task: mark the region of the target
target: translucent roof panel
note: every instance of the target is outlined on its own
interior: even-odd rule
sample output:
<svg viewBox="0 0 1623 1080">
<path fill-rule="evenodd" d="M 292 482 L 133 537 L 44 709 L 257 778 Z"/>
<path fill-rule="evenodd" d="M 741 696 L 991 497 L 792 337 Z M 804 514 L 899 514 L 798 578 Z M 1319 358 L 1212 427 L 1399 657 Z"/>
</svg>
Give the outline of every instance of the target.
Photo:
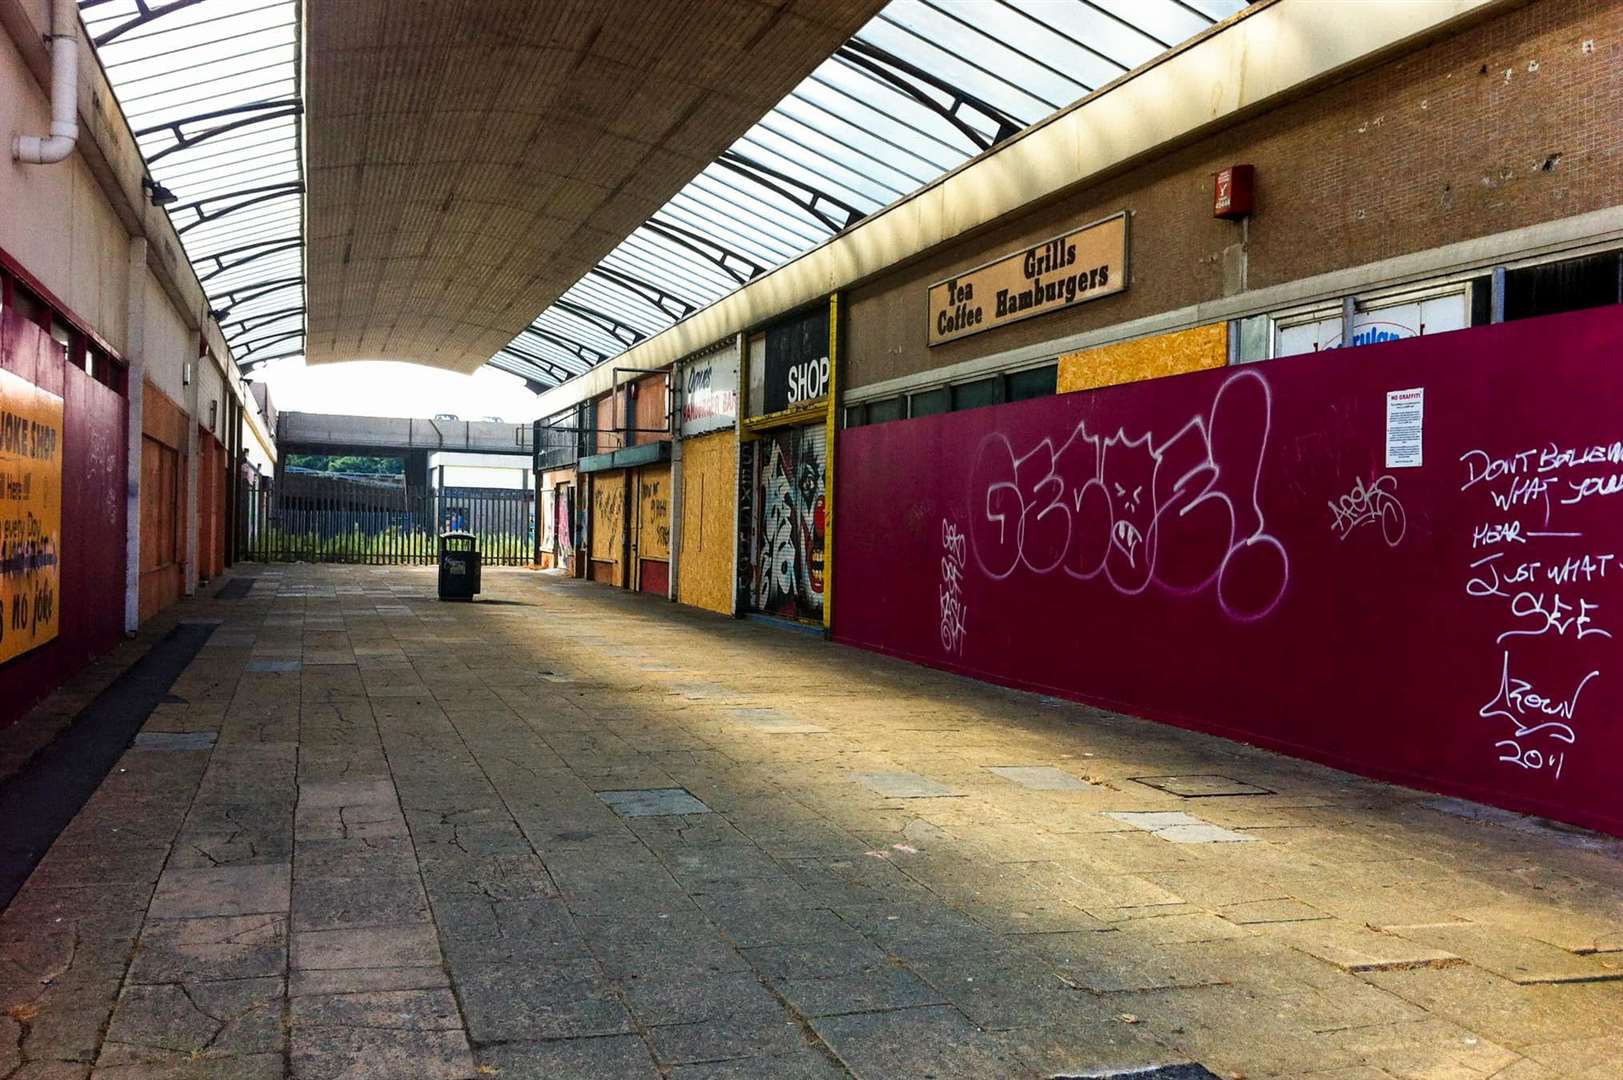
<svg viewBox="0 0 1623 1080">
<path fill-rule="evenodd" d="M 81 15 L 155 182 L 174 196 L 166 207 L 239 364 L 302 356 L 304 336 L 302 106 L 300 75 L 300 0 L 80 0 Z"/>
<path fill-rule="evenodd" d="M 546 310 L 494 363 L 545 387 L 604 362 L 877 211 L 911 194 L 1000 142 L 1243 9 L 1247 0 L 1047 0 L 1040 4 L 993 0 L 891 0 L 869 23 Z"/>
</svg>

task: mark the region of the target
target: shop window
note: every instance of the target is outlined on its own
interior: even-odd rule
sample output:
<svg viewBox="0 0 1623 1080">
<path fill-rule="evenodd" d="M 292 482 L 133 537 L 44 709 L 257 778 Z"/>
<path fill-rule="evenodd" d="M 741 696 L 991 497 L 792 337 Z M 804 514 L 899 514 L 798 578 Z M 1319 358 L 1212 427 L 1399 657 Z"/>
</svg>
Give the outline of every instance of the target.
<svg viewBox="0 0 1623 1080">
<path fill-rule="evenodd" d="M 909 415 L 914 418 L 947 412 L 951 407 L 951 392 L 946 386 L 912 394 L 909 398 Z"/>
<path fill-rule="evenodd" d="M 994 377 L 956 385 L 952 387 L 952 409 L 958 411 L 1002 403 L 1004 396 L 1003 380 L 1001 376 Z"/>
<path fill-rule="evenodd" d="M 1578 310 L 1623 302 L 1623 268 L 1618 251 L 1509 270 L 1505 276 L 1505 306 L 1504 317 L 1506 321 Z"/>
<path fill-rule="evenodd" d="M 880 423 L 904 419 L 906 401 L 903 397 L 899 396 L 868 403 L 867 408 L 867 424 Z"/>
<path fill-rule="evenodd" d="M 50 309 L 41 298 L 19 282 L 14 281 L 7 304 L 24 319 L 41 326 L 49 326 L 52 318 Z"/>
<path fill-rule="evenodd" d="M 1464 329 L 1471 324 L 1470 285 L 1458 284 L 1427 292 L 1358 300 L 1353 314 L 1350 342 L 1343 343 L 1343 318 L 1340 305 L 1327 306 L 1275 320 L 1273 356 L 1279 357 L 1340 348 L 1347 344 L 1358 346 Z"/>
<path fill-rule="evenodd" d="M 1012 373 L 1006 376 L 1005 400 L 1009 402 L 1021 401 L 1033 398 L 1054 395 L 1057 389 L 1057 363 L 1046 366 Z"/>
<path fill-rule="evenodd" d="M 867 407 L 863 405 L 852 405 L 845 408 L 843 426 L 848 429 L 866 425 L 866 415 Z"/>
</svg>

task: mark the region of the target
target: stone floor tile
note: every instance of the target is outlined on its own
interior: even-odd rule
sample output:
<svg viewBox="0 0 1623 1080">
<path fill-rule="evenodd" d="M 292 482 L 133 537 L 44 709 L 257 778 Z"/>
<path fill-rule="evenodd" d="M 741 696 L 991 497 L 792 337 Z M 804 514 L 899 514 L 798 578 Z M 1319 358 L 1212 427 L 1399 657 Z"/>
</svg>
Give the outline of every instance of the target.
<svg viewBox="0 0 1623 1080">
<path fill-rule="evenodd" d="M 930 1006 L 914 1009 L 824 1017 L 811 1020 L 812 1027 L 846 1066 L 858 1076 L 897 1077 L 949 1076 L 1014 1078 L 1033 1077 L 1037 1074 L 1003 1042 L 974 1028 L 954 1009 L 944 1006 Z"/>
<path fill-rule="evenodd" d="M 291 967 L 295 970 L 311 970 L 434 966 L 440 962 L 439 943 L 432 924 L 424 923 L 404 926 L 383 926 L 294 932 L 291 942 Z"/>
<path fill-rule="evenodd" d="M 222 981 L 190 981 L 127 988 L 114 1011 L 97 1066 L 144 1064 L 163 1065 L 198 1058 L 229 1058 L 282 1053 L 284 1037 L 282 1021 L 283 981 L 279 978 Z"/>
<path fill-rule="evenodd" d="M 1095 786 L 1053 766 L 988 766 L 986 770 L 997 776 L 1030 790 L 1049 791 L 1079 791 L 1094 790 Z"/>
<path fill-rule="evenodd" d="M 670 815 L 709 814 L 711 809 L 682 788 L 659 788 L 638 790 L 602 790 L 598 792 L 599 797 L 620 815 L 627 817 Z"/>
<path fill-rule="evenodd" d="M 885 797 L 906 799 L 923 798 L 957 797 L 963 793 L 920 774 L 912 772 L 899 771 L 852 774 L 851 779 L 877 794 Z"/>
<path fill-rule="evenodd" d="M 1623 958 L 1612 954 L 1578 955 L 1537 940 L 1521 937 L 1500 927 L 1466 923 L 1450 923 L 1434 925 L 1381 927 L 1383 931 L 1411 941 L 1446 950 L 1462 957 L 1470 963 L 1520 984 L 1623 980 Z"/>
<path fill-rule="evenodd" d="M 186 918 L 274 913 L 286 913 L 289 907 L 290 887 L 289 866 L 285 863 L 239 865 L 194 869 L 169 869 L 159 879 L 149 912 L 152 918 Z"/>
<path fill-rule="evenodd" d="M 471 1036 L 478 1044 L 531 1039 L 571 1038 L 628 1033 L 634 1029 L 630 1017 L 610 983 L 592 960 L 562 960 L 543 964 L 505 964 L 483 963 L 469 967 L 453 967 L 453 976 Z"/>
<path fill-rule="evenodd" d="M 241 979 L 284 975 L 287 967 L 287 918 L 283 914 L 175 919 L 149 919 L 141 933 L 140 944 L 127 977 L 133 983 L 167 983 L 179 981 Z"/>
<path fill-rule="evenodd" d="M 473 1080 L 478 1074 L 465 1035 L 460 1031 L 403 1029 L 395 1027 L 357 1028 L 296 1025 L 291 1034 L 291 1080 L 380 1080 L 409 1077 L 413 1080 Z"/>
<path fill-rule="evenodd" d="M 430 922 L 428 902 L 420 878 L 413 875 L 384 877 L 326 877 L 302 876 L 295 879 L 292 893 L 291 924 L 296 932 Z"/>
<path fill-rule="evenodd" d="M 658 1080 L 661 1076 L 643 1039 L 632 1035 L 538 1041 L 515 1041 L 481 1047 L 477 1053 L 483 1075 L 498 1076 L 506 1080 L 602 1080 L 611 1076 L 619 1080 Z"/>
</svg>

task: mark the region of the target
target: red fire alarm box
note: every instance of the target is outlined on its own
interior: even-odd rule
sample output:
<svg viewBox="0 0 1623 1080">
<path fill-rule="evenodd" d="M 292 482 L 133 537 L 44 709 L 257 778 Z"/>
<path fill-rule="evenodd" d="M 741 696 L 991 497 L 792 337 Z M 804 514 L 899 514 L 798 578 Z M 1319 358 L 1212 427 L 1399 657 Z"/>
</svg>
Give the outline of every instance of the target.
<svg viewBox="0 0 1623 1080">
<path fill-rule="evenodd" d="M 1241 164 L 1224 168 L 1216 174 L 1214 208 L 1214 217 L 1232 220 L 1242 218 L 1252 213 L 1254 205 L 1254 165 Z"/>
</svg>

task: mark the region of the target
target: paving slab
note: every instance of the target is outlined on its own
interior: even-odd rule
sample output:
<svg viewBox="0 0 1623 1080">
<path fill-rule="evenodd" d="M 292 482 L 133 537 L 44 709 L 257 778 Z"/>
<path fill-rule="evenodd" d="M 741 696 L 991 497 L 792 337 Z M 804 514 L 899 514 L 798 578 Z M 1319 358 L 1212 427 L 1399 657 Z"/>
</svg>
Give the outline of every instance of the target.
<svg viewBox="0 0 1623 1080">
<path fill-rule="evenodd" d="M 664 788 L 660 789 L 645 789 L 598 791 L 599 798 L 617 813 L 624 817 L 665 816 L 711 813 L 710 808 L 683 788 Z"/>
<path fill-rule="evenodd" d="M 963 793 L 918 773 L 899 771 L 898 772 L 858 773 L 852 776 L 853 780 L 877 794 L 889 798 L 913 799 L 951 797 L 959 797 Z"/>
<path fill-rule="evenodd" d="M 1053 766 L 988 766 L 987 770 L 1000 777 L 1027 789 L 1050 791 L 1081 791 L 1094 790 L 1095 786 L 1065 771 Z"/>
</svg>

